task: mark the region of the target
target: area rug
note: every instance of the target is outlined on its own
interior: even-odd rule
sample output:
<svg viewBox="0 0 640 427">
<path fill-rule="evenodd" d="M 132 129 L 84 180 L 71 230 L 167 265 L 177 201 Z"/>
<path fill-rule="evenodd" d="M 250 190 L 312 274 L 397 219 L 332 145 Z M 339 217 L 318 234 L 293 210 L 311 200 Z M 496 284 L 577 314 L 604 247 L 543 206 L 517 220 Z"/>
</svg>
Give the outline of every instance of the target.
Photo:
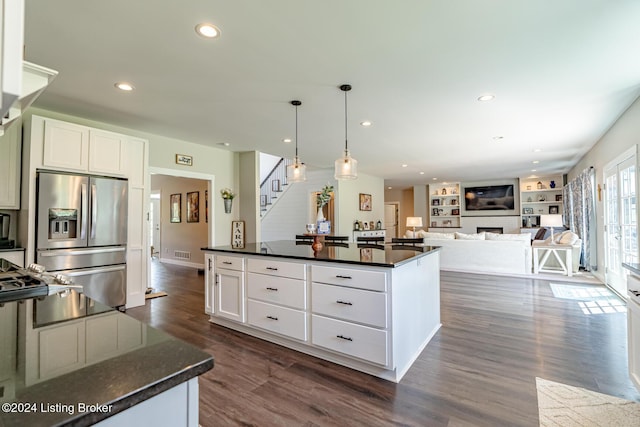
<svg viewBox="0 0 640 427">
<path fill-rule="evenodd" d="M 167 293 L 163 291 L 158 291 L 160 292 L 149 293 L 145 295 L 145 299 L 150 299 L 167 296 L 168 295 Z"/>
<path fill-rule="evenodd" d="M 540 426 L 545 427 L 569 427 L 614 426 L 618 427 L 627 426 L 640 426 L 640 403 L 634 402 L 572 386 L 547 380 L 536 378 Z"/>
</svg>

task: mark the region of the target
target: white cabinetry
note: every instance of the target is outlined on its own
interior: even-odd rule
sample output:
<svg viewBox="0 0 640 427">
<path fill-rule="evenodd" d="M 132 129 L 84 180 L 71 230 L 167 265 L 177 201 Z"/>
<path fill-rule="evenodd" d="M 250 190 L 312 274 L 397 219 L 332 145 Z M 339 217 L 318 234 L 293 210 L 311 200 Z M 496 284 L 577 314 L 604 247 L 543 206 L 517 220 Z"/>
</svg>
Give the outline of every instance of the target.
<svg viewBox="0 0 640 427">
<path fill-rule="evenodd" d="M 55 377 L 64 373 L 78 369 L 85 364 L 85 323 L 82 319 L 78 321 L 69 322 L 59 325 L 46 328 L 36 332 L 38 337 L 39 371 L 37 376 L 39 380 L 43 380 Z"/>
<path fill-rule="evenodd" d="M 24 249 L 20 250 L 6 250 L 0 251 L 0 257 L 21 267 L 24 267 Z"/>
<path fill-rule="evenodd" d="M 552 176 L 520 178 L 520 197 L 522 226 L 526 228 L 536 227 L 540 225 L 540 215 L 554 214 L 562 214 L 562 185 L 563 179 L 561 175 L 554 175 Z"/>
<path fill-rule="evenodd" d="M 216 304 L 215 309 L 216 315 L 238 322 L 245 322 L 245 301 L 244 278 L 244 258 L 225 256 L 216 256 L 215 271 L 216 276 L 214 285 L 215 291 L 215 295 L 214 300 Z"/>
<path fill-rule="evenodd" d="M 460 206 L 461 202 L 460 191 L 460 183 L 441 183 L 439 184 L 429 184 L 429 223 L 424 226 L 443 228 L 461 228 Z"/>
<path fill-rule="evenodd" d="M 20 209 L 20 188 L 21 156 L 21 121 L 17 120 L 6 129 L 4 135 L 0 136 L 0 209 Z"/>
<path fill-rule="evenodd" d="M 90 128 L 83 126 L 50 119 L 45 119 L 43 155 L 43 166 L 58 169 L 73 171 L 94 173 L 112 176 L 122 176 L 126 174 L 126 139 L 123 135 Z"/>
<path fill-rule="evenodd" d="M 640 304 L 637 297 L 633 296 L 630 291 L 627 301 L 627 315 L 628 363 L 629 375 L 636 388 L 640 391 Z M 627 289 L 636 291 L 640 289 L 640 279 L 635 271 L 627 277 Z"/>
<path fill-rule="evenodd" d="M 205 313 L 210 314 L 210 315 L 214 313 L 214 297 L 215 277 L 213 264 L 214 260 L 214 255 L 205 252 L 205 285 L 204 283 L 205 291 Z"/>
</svg>

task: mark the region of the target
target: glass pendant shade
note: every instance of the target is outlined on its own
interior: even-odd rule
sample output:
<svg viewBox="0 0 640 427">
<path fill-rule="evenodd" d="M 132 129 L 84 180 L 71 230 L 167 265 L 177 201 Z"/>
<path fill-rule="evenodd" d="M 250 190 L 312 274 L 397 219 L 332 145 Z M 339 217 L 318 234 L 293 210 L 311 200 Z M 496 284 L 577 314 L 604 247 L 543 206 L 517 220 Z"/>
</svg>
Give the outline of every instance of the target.
<svg viewBox="0 0 640 427">
<path fill-rule="evenodd" d="M 298 156 L 295 156 L 293 164 L 287 166 L 286 171 L 287 178 L 287 182 L 302 182 L 306 180 L 306 165 L 303 163 L 301 163 Z"/>
<path fill-rule="evenodd" d="M 337 159 L 335 162 L 334 179 L 345 180 L 357 179 L 357 160 L 351 157 L 349 150 L 345 150 L 343 157 Z"/>
</svg>

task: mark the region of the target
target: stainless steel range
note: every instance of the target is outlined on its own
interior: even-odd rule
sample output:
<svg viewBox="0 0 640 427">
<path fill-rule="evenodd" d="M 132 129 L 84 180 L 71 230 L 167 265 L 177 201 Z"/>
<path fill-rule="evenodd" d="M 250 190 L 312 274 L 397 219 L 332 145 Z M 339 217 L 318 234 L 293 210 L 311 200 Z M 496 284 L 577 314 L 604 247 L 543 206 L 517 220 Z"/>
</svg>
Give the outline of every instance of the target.
<svg viewBox="0 0 640 427">
<path fill-rule="evenodd" d="M 47 295 L 49 291 L 47 282 L 42 278 L 40 278 L 26 270 L 1 258 L 0 259 L 0 303 L 18 300 L 19 299 L 28 298 Z"/>
</svg>

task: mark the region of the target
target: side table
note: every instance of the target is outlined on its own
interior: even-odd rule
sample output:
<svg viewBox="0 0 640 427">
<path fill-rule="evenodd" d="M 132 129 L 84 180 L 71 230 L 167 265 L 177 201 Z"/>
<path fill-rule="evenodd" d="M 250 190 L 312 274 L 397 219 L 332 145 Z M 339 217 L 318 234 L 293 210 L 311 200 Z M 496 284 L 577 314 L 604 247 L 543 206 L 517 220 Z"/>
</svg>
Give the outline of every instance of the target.
<svg viewBox="0 0 640 427">
<path fill-rule="evenodd" d="M 572 252 L 573 248 L 571 245 L 555 244 L 549 244 L 543 245 L 539 244 L 533 246 L 534 274 L 538 274 L 541 272 L 559 272 L 559 270 L 555 269 L 544 268 L 547 261 L 552 254 L 553 254 L 561 267 L 563 274 L 571 277 L 573 273 L 573 267 Z M 544 251 L 541 260 L 539 254 L 540 250 Z M 564 252 L 564 261 L 560 255 L 559 252 Z"/>
</svg>

